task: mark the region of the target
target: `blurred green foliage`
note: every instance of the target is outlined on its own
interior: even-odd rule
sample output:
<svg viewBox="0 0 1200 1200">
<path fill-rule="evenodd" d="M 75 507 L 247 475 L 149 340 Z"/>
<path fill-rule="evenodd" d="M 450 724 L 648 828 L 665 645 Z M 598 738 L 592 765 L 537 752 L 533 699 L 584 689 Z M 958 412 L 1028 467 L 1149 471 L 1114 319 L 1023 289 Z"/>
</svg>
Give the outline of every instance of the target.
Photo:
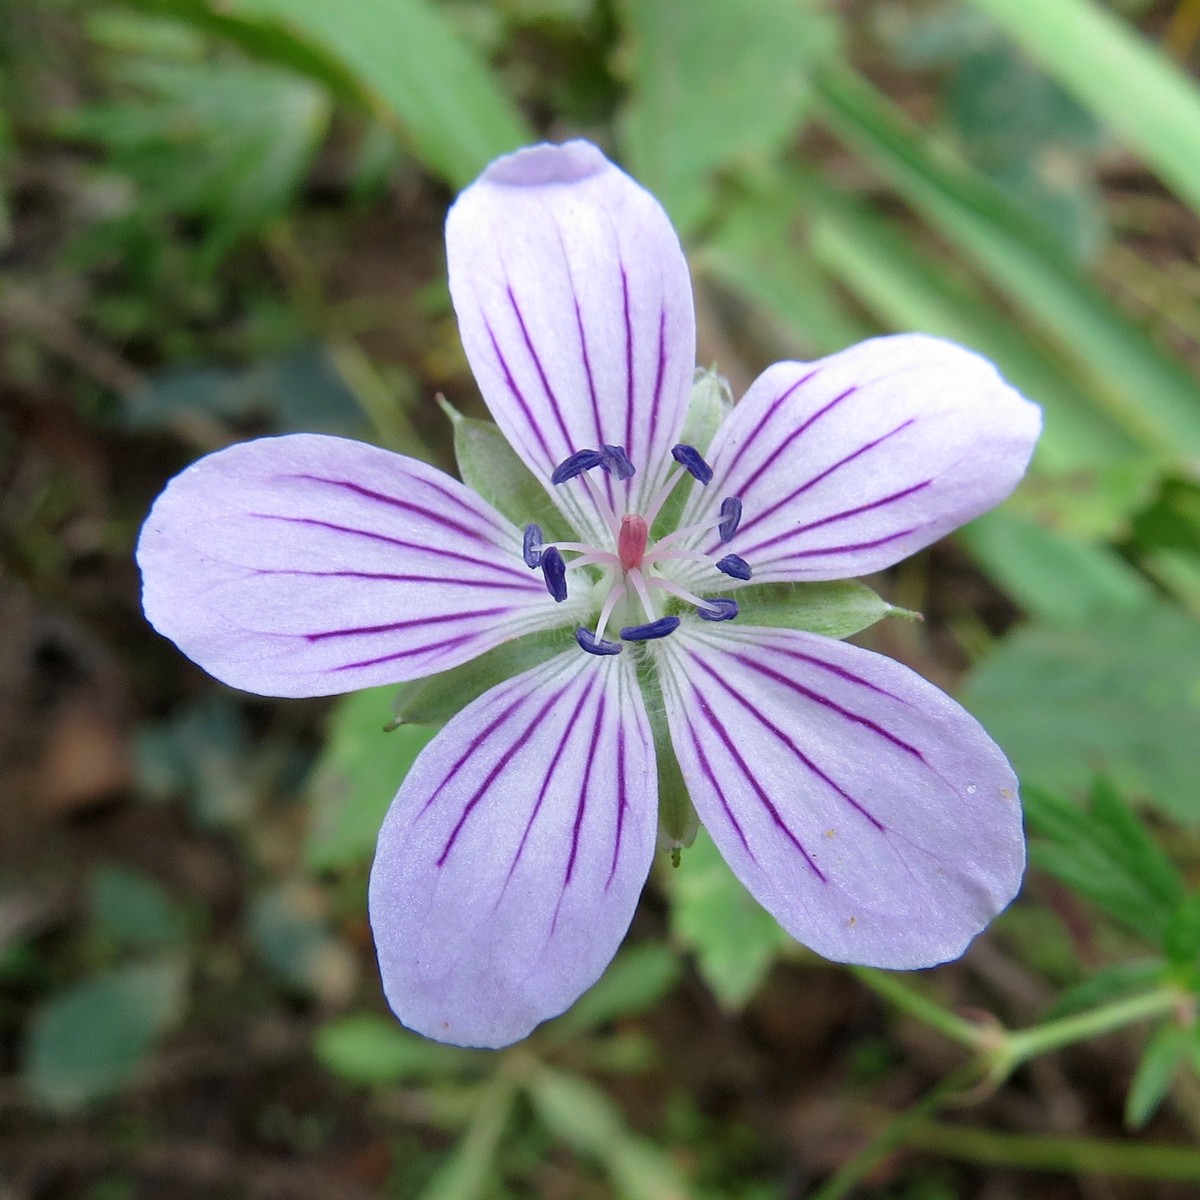
<svg viewBox="0 0 1200 1200">
<path fill-rule="evenodd" d="M 818 356 L 876 332 L 917 327 L 976 346 L 1045 408 L 1046 434 L 1023 492 L 959 539 L 991 586 L 985 609 L 940 614 L 956 651 L 972 662 L 963 697 L 1011 755 L 1025 782 L 1035 880 L 1055 879 L 1075 907 L 1058 914 L 1040 889 L 999 933 L 1017 962 L 1057 988 L 1039 1047 L 1146 1018 L 1156 1021 L 1126 1091 L 1126 1123 L 1138 1130 L 1166 1107 L 1197 1134 L 1195 1000 L 1200 991 L 1200 903 L 1195 894 L 1200 808 L 1194 737 L 1200 708 L 1200 278 L 1190 257 L 1200 205 L 1200 92 L 1163 47 L 1107 8 L 1082 0 L 826 6 L 815 0 L 135 0 L 4 2 L 0 14 L 0 251 L 6 253 L 0 315 L 15 333 L 4 368 L 18 382 L 36 377 L 40 354 L 70 362 L 80 375 L 75 408 L 107 430 L 206 449 L 240 433 L 300 429 L 363 433 L 409 453 L 450 459 L 481 493 L 527 520 L 537 496 L 494 468 L 510 452 L 489 423 L 456 413 L 445 428 L 425 400 L 461 365 L 437 260 L 403 295 L 346 299 L 334 248 L 357 221 L 396 233 L 391 206 L 417 186 L 445 200 L 495 156 L 540 136 L 597 138 L 663 199 L 687 240 L 707 336 L 746 363 Z M 622 1110 L 620 1085 L 662 1064 L 646 1018 L 693 968 L 727 1014 L 751 1005 L 791 943 L 734 881 L 704 835 L 659 882 L 667 938 L 631 944 L 592 993 L 521 1047 L 497 1056 L 427 1044 L 362 1005 L 358 957 L 365 872 L 382 812 L 438 722 L 517 662 L 505 647 L 467 673 L 336 703 L 320 748 L 222 695 L 183 699 L 139 735 L 137 791 L 149 802 L 182 802 L 195 826 L 232 840 L 244 865 L 244 918 L 235 931 L 291 1003 L 317 1006 L 316 1059 L 349 1088 L 409 1099 L 452 1148 L 425 1152 L 390 1191 L 427 1200 L 517 1195 L 537 1159 L 569 1151 L 589 1193 L 630 1199 L 781 1195 L 760 1156 L 747 1172 L 720 1158 L 693 1099 L 680 1098 L 673 1124 L 686 1150 L 667 1152 Z M 62 1113 L 85 1109 L 129 1086 L 187 1014 L 203 923 L 164 881 L 107 859 L 86 882 L 86 927 L 66 972 L 45 972 L 19 940 L 5 950 L 0 967 L 35 993 L 20 1039 L 22 1083 L 37 1102 Z M 1089 1152 L 1115 1173 L 1156 1173 L 1128 1148 L 955 1139 L 916 1115 L 893 1136 L 977 1160 L 1073 1171 Z M 59 563 L 54 505 L 38 502 L 13 562 Z M 23 241 L 30 206 L 52 192 L 65 216 L 49 263 Z M 917 988 L 889 998 L 978 1051 L 982 1044 Z M 955 1195 L 941 1176 L 913 1174 L 894 1196 Z M 401 316 L 411 340 L 390 362 L 370 348 Z M 820 1196 L 845 1195 L 869 1162 L 851 1157 Z M 1048 929 L 1080 951 L 1045 969 Z M 1155 1169 L 1194 1179 L 1198 1164 L 1182 1150 Z M 885 610 L 864 595 L 864 624 Z"/>
</svg>

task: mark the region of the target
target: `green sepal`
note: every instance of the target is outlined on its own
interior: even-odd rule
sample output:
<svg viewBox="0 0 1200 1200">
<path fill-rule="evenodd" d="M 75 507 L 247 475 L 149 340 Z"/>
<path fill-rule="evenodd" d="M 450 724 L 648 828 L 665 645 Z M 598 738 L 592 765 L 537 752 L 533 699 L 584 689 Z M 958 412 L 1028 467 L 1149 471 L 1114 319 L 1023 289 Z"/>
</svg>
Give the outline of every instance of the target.
<svg viewBox="0 0 1200 1200">
<path fill-rule="evenodd" d="M 679 438 L 681 444 L 692 446 L 705 455 L 719 426 L 733 407 L 733 397 L 728 381 L 713 368 L 696 368 L 688 410 Z M 685 502 L 691 493 L 688 480 L 680 480 L 666 501 L 654 526 L 660 536 L 678 527 Z"/>
<path fill-rule="evenodd" d="M 896 616 L 916 620 L 921 619 L 920 614 L 892 605 L 863 584 L 853 581 L 823 581 L 806 583 L 772 583 L 748 586 L 732 592 L 739 604 L 738 624 L 793 628 L 839 639 L 848 637 L 874 624 L 885 616 Z"/>
<path fill-rule="evenodd" d="M 443 672 L 404 684 L 393 702 L 394 720 L 386 727 L 390 730 L 405 724 L 439 724 L 445 722 L 486 691 L 507 679 L 532 668 L 574 645 L 570 632 L 566 628 L 525 636 L 499 645 L 473 660 Z"/>
<path fill-rule="evenodd" d="M 644 699 L 654 742 L 658 781 L 658 847 L 670 852 L 674 865 L 678 866 L 680 851 L 691 846 L 697 835 L 700 823 L 675 755 L 669 731 L 660 683 L 651 656 L 647 655 L 638 662 L 639 685 Z"/>
<path fill-rule="evenodd" d="M 468 486 L 520 528 L 534 521 L 552 538 L 568 538 L 570 534 L 561 514 L 537 479 L 521 460 L 494 422 L 462 416 L 444 397 L 439 396 L 437 401 L 452 423 L 454 452 L 460 476 Z"/>
<path fill-rule="evenodd" d="M 734 405 L 732 392 L 729 382 L 718 373 L 715 366 L 709 368 L 699 367 L 695 371 L 687 415 L 679 439 L 681 443 L 693 446 L 705 455 L 719 427 Z"/>
</svg>

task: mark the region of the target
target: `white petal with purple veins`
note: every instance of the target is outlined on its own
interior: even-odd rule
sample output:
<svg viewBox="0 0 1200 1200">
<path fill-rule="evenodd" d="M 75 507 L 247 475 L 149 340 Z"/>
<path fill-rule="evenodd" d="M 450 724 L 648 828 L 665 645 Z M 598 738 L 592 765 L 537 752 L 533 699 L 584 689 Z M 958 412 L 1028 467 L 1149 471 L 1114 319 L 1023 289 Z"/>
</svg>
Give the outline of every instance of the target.
<svg viewBox="0 0 1200 1200">
<path fill-rule="evenodd" d="M 524 1037 L 539 1023 L 561 1012 L 600 976 L 624 937 L 648 872 L 656 838 L 656 774 L 652 739 L 630 655 L 597 659 L 572 651 L 491 690 L 453 719 L 420 756 L 399 791 L 382 828 L 370 884 L 370 914 L 387 998 L 401 1022 L 428 1037 L 461 1045 L 499 1047 Z"/>
<path fill-rule="evenodd" d="M 694 314 L 689 274 L 678 239 L 657 201 L 589 144 L 578 140 L 561 146 L 540 145 L 498 160 L 454 203 L 446 227 L 450 287 L 467 355 L 488 407 L 507 437 L 580 531 L 595 537 L 605 533 L 578 480 L 556 489 L 547 483 L 554 468 L 574 452 L 607 444 L 624 447 L 638 472 L 630 482 L 630 509 L 638 512 L 664 476 L 685 415 L 695 360 Z M 609 479 L 609 499 L 625 492 Z"/>
<path fill-rule="evenodd" d="M 541 578 L 522 563 L 520 533 L 464 485 L 418 461 L 345 439 L 314 435 L 293 435 L 239 444 L 201 459 L 174 479 L 158 499 L 143 528 L 136 555 L 143 574 L 143 606 L 151 624 L 222 682 L 262 694 L 288 696 L 331 694 L 428 675 L 462 663 L 521 633 L 573 623 L 572 603 L 555 605 Z"/>
<path fill-rule="evenodd" d="M 1040 429 L 1040 410 L 1011 389 L 988 361 L 956 345 L 925 335 L 912 334 L 874 339 L 812 364 L 778 363 L 762 374 L 719 429 L 708 456 L 716 477 L 707 489 L 693 491 L 684 524 L 715 516 L 722 497 L 732 494 L 742 499 L 744 516 L 728 548 L 750 562 L 755 582 L 838 579 L 869 574 L 900 560 L 1002 501 L 1024 474 Z M 716 550 L 717 539 L 710 536 L 703 548 Z"/>
<path fill-rule="evenodd" d="M 897 969 L 927 967 L 956 957 L 1017 892 L 1024 868 L 1024 845 L 1016 779 L 1004 756 L 974 719 L 945 694 L 900 664 L 856 647 L 811 634 L 775 629 L 729 627 L 678 634 L 662 661 L 670 735 L 697 812 L 729 864 L 751 893 L 798 940 L 829 959 Z"/>
</svg>

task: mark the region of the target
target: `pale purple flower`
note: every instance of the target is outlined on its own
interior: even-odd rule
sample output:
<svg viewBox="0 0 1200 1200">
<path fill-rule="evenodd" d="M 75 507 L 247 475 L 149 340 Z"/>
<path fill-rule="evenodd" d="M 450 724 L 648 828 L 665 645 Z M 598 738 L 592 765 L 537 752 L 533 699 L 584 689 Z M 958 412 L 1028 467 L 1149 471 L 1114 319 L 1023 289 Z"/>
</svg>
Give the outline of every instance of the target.
<svg viewBox="0 0 1200 1200">
<path fill-rule="evenodd" d="M 563 542 L 515 525 L 461 483 L 411 458 L 337 438 L 301 435 L 251 441 L 203 458 L 169 484 L 147 520 L 138 549 L 148 619 L 218 680 L 279 697 L 327 694 L 441 673 L 519 635 L 563 629 L 563 650 L 474 699 L 433 739 L 401 786 L 381 831 L 370 887 L 370 911 L 387 999 L 403 1023 L 432 1038 L 472 1046 L 504 1046 L 565 1009 L 600 976 L 624 936 L 652 862 L 658 829 L 656 743 L 642 688 L 648 679 L 697 814 L 738 877 L 794 938 L 833 960 L 908 970 L 954 959 L 1017 891 L 1025 861 L 1016 781 L 1001 751 L 958 704 L 901 665 L 860 648 L 796 629 L 750 625 L 737 609 L 757 585 L 855 578 L 893 564 L 1004 499 L 1023 474 L 1040 427 L 1039 413 L 976 354 L 925 335 L 879 338 L 814 363 L 779 362 L 761 375 L 705 448 L 680 445 L 696 357 L 690 276 L 676 236 L 657 202 L 588 143 L 532 147 L 494 163 L 457 201 L 447 221 L 450 286 L 468 358 L 493 417 L 575 534 Z M 654 520 L 675 485 L 691 489 L 674 529 Z"/>
</svg>

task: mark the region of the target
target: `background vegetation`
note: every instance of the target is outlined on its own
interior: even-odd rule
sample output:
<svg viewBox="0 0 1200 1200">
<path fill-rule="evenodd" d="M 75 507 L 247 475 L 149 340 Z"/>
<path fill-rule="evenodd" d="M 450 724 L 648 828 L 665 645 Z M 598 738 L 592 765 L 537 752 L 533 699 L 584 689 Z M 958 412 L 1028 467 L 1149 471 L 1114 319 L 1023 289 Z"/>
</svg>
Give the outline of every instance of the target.
<svg viewBox="0 0 1200 1200">
<path fill-rule="evenodd" d="M 0 795 L 0 1194 L 4 1200 L 289 1197 L 827 1200 L 852 1193 L 901 1199 L 1194 1197 L 1200 1177 L 1200 788 L 1200 266 L 1200 94 L 1186 72 L 1200 36 L 1198 0 L 844 0 L 0 0 Z M 746 898 L 703 838 L 675 871 L 660 863 L 627 947 L 599 987 L 523 1045 L 499 1054 L 453 1050 L 406 1035 L 382 1006 L 364 914 L 365 872 L 380 816 L 430 729 L 408 726 L 384 736 L 389 694 L 280 705 L 219 688 L 143 624 L 131 549 L 148 504 L 168 476 L 201 453 L 252 434 L 303 429 L 349 433 L 453 467 L 438 391 L 478 413 L 446 290 L 440 228 L 449 199 L 495 155 L 534 139 L 596 139 L 663 199 L 687 242 L 697 283 L 701 350 L 741 390 L 769 361 L 821 355 L 883 329 L 926 329 L 978 347 L 1046 410 L 1046 432 L 1030 480 L 1007 506 L 874 583 L 927 622 L 878 626 L 865 639 L 957 693 L 1005 747 L 1023 776 L 1033 864 L 1023 897 L 959 964 L 912 978 L 832 967 L 797 948 Z"/>
</svg>

